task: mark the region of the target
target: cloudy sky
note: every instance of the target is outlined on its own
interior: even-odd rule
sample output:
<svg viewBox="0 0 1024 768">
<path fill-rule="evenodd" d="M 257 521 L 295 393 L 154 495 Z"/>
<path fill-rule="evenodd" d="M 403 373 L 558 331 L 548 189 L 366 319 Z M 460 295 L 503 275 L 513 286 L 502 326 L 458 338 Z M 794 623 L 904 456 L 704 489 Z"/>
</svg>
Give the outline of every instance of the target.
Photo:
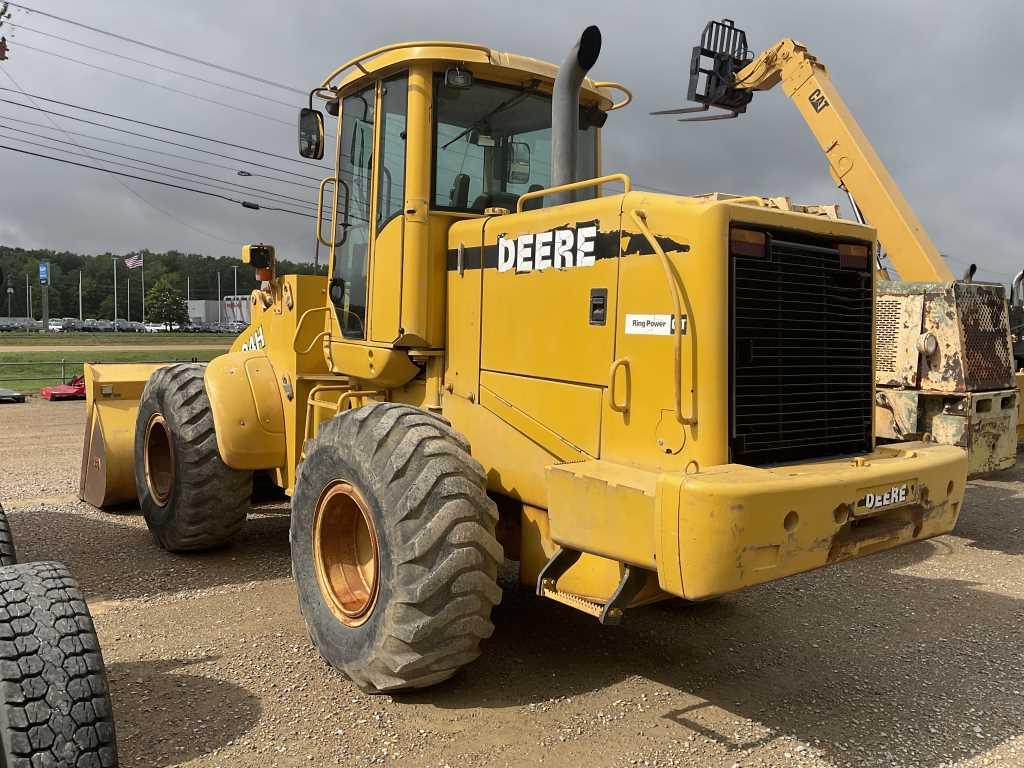
<svg viewBox="0 0 1024 768">
<path fill-rule="evenodd" d="M 781 91 L 758 94 L 746 115 L 737 120 L 687 126 L 647 113 L 682 103 L 690 51 L 708 18 L 731 17 L 747 32 L 751 48 L 759 51 L 786 36 L 801 40 L 827 65 L 837 86 L 939 247 L 950 256 L 956 273 L 975 260 L 984 279 L 1007 281 L 1024 263 L 1017 226 L 1022 216 L 1018 181 L 1024 168 L 1024 101 L 1013 61 L 1024 38 L 1022 15 L 1011 2 L 832 0 L 761 2 L 521 2 L 496 6 L 438 1 L 431 5 L 403 0 L 282 3 L 269 1 L 164 0 L 26 0 L 24 5 L 306 90 L 344 59 L 377 46 L 408 39 L 458 39 L 558 62 L 585 24 L 599 24 L 605 45 L 593 76 L 627 83 L 637 96 L 633 106 L 612 115 L 605 129 L 605 171 L 628 171 L 638 184 L 686 193 L 717 191 L 789 196 L 799 202 L 840 202 L 815 142 Z M 289 259 L 312 257 L 311 221 L 275 212 L 251 212 L 233 204 L 0 150 L 0 244 L 90 252 L 170 249 L 234 256 L 243 242 L 274 242 Z M 14 8 L 3 28 L 11 48 L 10 60 L 0 63 L 0 88 L 15 88 L 5 71 L 27 92 L 294 157 L 294 109 L 105 55 L 104 50 L 190 73 L 299 106 L 299 96 Z M 316 191 L 159 156 L 75 136 L 77 142 L 311 200 Z M 44 114 L 0 102 L 0 144 L 48 154 L 56 153 L 14 139 L 69 138 L 55 131 L 11 121 L 11 117 L 50 126 Z M 189 155 L 234 167 L 236 163 L 53 117 L 64 129 Z M 39 102 L 41 106 L 241 157 L 240 152 Z M 53 52 L 235 106 L 231 109 L 57 58 Z M 266 164 L 317 177 L 318 170 L 279 158 L 261 157 Z M 29 102 L 5 89 L 0 99 Z M 40 32 L 96 47 L 91 50 Z M 94 159 L 61 155 L 91 165 Z"/>
</svg>

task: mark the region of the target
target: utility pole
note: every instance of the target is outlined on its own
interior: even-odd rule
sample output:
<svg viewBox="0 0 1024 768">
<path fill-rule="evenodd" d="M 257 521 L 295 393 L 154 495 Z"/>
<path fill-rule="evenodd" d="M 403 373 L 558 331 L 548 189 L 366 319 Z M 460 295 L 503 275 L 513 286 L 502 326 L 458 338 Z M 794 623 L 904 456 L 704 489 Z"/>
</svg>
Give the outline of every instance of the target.
<svg viewBox="0 0 1024 768">
<path fill-rule="evenodd" d="M 32 315 L 31 306 L 31 289 L 30 282 L 28 274 L 25 275 L 26 281 L 26 319 L 31 319 Z"/>
<path fill-rule="evenodd" d="M 8 319 L 11 319 L 12 315 L 12 298 L 14 293 L 14 289 L 9 284 L 6 290 L 8 301 Z"/>
<path fill-rule="evenodd" d="M 223 296 L 221 288 L 221 275 L 219 271 L 217 273 L 217 281 L 218 303 L 218 323 L 222 322 L 222 312 Z"/>
<path fill-rule="evenodd" d="M 126 270 L 127 294 L 127 300 L 126 317 L 128 322 L 130 322 L 130 278 L 131 270 Z"/>
<path fill-rule="evenodd" d="M 237 274 L 238 266 L 236 265 L 232 267 L 234 271 L 234 295 L 237 296 L 238 294 L 237 278 Z"/>
<path fill-rule="evenodd" d="M 141 286 L 142 294 L 142 322 L 145 323 L 145 292 L 144 269 L 144 260 L 140 267 Z"/>
<path fill-rule="evenodd" d="M 82 270 L 79 270 L 79 289 L 78 294 L 79 302 L 79 322 L 83 321 L 83 311 L 82 288 Z"/>
<path fill-rule="evenodd" d="M 117 256 L 112 257 L 113 273 L 113 277 L 114 293 L 113 291 L 114 303 L 113 316 L 114 330 L 116 333 L 117 329 L 117 272 L 116 268 L 117 264 Z"/>
</svg>

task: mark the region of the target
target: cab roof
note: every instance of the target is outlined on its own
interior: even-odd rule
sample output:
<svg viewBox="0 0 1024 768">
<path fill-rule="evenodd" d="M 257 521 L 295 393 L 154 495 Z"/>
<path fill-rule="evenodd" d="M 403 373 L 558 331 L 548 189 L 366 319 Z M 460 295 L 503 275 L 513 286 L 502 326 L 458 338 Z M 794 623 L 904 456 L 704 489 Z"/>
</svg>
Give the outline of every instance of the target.
<svg viewBox="0 0 1024 768">
<path fill-rule="evenodd" d="M 541 81 L 541 89 L 550 90 L 560 67 L 549 62 L 492 49 L 478 44 L 444 41 L 414 41 L 389 45 L 369 51 L 346 62 L 331 72 L 314 92 L 318 97 L 331 99 L 365 82 L 420 61 L 436 62 L 451 65 L 467 65 L 478 79 L 520 82 L 524 75 Z M 585 77 L 581 90 L 581 100 L 595 104 L 606 112 L 624 106 L 631 98 L 628 89 L 617 83 L 596 81 Z M 624 101 L 617 104 L 611 96 L 616 89 L 627 96 Z"/>
</svg>

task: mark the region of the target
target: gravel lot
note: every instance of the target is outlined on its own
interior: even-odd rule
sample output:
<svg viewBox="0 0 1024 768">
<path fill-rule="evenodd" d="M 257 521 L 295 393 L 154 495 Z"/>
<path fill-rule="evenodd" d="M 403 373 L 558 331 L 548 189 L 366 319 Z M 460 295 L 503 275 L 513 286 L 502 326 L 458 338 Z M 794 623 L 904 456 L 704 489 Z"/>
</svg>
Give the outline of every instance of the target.
<svg viewBox="0 0 1024 768">
<path fill-rule="evenodd" d="M 628 614 L 623 627 L 603 629 L 591 618 L 509 587 L 496 613 L 496 632 L 480 659 L 447 684 L 411 696 L 367 697 L 321 661 L 306 637 L 289 574 L 286 509 L 256 510 L 236 546 L 218 553 L 180 558 L 157 550 L 138 514 L 102 514 L 76 500 L 85 405 L 32 400 L 24 406 L 0 406 L 0 497 L 7 508 L 22 559 L 60 559 L 72 566 L 95 614 L 112 685 L 122 766 L 280 766 L 393 764 L 455 767 L 529 764 L 605 766 L 1023 766 L 1024 750 L 1024 472 L 1018 469 L 972 485 L 956 534 L 745 592 L 702 607 L 661 605 Z"/>
</svg>

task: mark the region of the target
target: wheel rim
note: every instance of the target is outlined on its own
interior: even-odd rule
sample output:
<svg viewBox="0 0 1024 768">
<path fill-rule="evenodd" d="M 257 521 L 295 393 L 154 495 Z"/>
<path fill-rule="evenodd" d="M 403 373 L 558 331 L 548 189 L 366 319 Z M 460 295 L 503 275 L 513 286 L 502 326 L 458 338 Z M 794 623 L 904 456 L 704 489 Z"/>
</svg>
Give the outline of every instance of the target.
<svg viewBox="0 0 1024 768">
<path fill-rule="evenodd" d="M 174 481 L 174 448 L 169 429 L 162 415 L 158 413 L 151 417 L 146 429 L 144 463 L 146 481 L 151 497 L 161 506 L 165 505 L 170 496 Z"/>
<path fill-rule="evenodd" d="M 338 619 L 346 625 L 357 626 L 365 622 L 372 612 L 378 591 L 379 571 L 379 546 L 374 524 L 366 504 L 360 493 L 348 482 L 336 480 L 327 487 L 318 501 L 313 528 L 313 556 L 318 584 L 327 604 Z"/>
</svg>

